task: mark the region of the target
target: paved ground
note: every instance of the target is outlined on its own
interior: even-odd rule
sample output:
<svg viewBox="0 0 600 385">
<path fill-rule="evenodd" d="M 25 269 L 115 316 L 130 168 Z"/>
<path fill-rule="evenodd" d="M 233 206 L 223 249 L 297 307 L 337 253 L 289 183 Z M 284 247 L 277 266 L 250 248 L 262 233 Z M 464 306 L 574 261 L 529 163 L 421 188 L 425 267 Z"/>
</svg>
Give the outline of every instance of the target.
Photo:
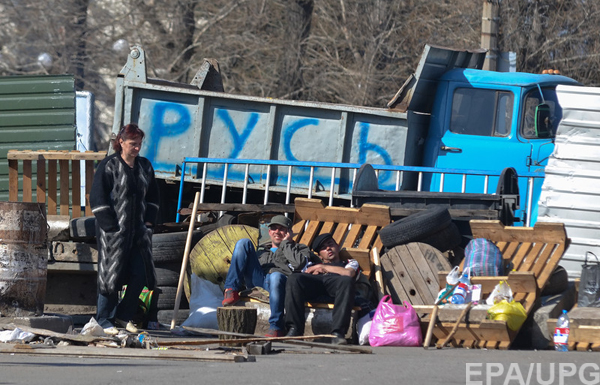
<svg viewBox="0 0 600 385">
<path fill-rule="evenodd" d="M 279 344 L 275 344 L 274 349 L 286 349 L 278 353 L 265 356 L 256 356 L 256 362 L 235 363 L 231 362 L 210 362 L 149 359 L 113 359 L 0 354 L 0 384 L 82 384 L 89 385 L 112 384 L 261 384 L 363 384 L 478 384 L 482 385 L 501 384 L 600 384 L 599 354 L 594 352 L 507 351 L 464 349 L 425 350 L 421 348 L 399 348 L 391 347 L 373 348 L 373 354 L 326 353 L 322 350 Z"/>
</svg>

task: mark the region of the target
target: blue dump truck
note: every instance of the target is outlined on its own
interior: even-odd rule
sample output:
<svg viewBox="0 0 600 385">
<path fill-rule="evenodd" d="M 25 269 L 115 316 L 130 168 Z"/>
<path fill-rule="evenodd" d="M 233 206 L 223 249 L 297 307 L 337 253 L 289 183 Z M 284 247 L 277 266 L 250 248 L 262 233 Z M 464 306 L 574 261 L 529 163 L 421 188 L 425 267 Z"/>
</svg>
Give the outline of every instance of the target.
<svg viewBox="0 0 600 385">
<path fill-rule="evenodd" d="M 559 85 L 579 85 L 574 79 L 554 74 L 502 73 L 481 70 L 485 56 L 485 50 L 461 51 L 427 45 L 416 70 L 385 108 L 380 108 L 273 99 L 224 93 L 217 64 L 210 60 L 206 61 L 189 85 L 148 78 L 145 52 L 142 47 L 134 46 L 117 80 L 113 134 L 124 124 L 135 121 L 148 133 L 141 155 L 151 159 L 163 189 L 164 205 L 171 211 L 175 200 L 178 206 L 191 202 L 193 190 L 201 186 L 204 202 L 212 192 L 218 202 L 249 203 L 253 200 L 267 203 L 279 196 L 286 204 L 294 194 L 329 197 L 330 201 L 352 200 L 353 189 L 357 192 L 357 172 L 362 164 L 371 164 L 376 172 L 378 190 L 390 191 L 391 201 L 405 193 L 500 195 L 507 193 L 520 194 L 520 200 L 512 204 L 516 223 L 531 225 L 535 222 L 545 165 L 554 148 L 554 136 L 562 113 L 554 90 Z M 512 167 L 509 179 L 502 171 Z M 502 184 L 507 180 L 513 180 L 512 188 Z"/>
</svg>

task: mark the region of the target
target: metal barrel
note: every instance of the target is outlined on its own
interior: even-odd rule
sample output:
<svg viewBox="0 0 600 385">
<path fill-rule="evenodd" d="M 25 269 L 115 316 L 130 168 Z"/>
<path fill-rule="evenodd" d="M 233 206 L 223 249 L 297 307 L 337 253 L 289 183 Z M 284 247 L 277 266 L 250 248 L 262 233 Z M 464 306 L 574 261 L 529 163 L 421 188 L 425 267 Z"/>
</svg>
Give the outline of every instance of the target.
<svg viewBox="0 0 600 385">
<path fill-rule="evenodd" d="M 18 317 L 23 316 L 38 316 L 43 314 L 46 289 L 48 253 L 46 245 L 47 224 L 45 204 L 41 203 L 13 202 L 0 202 L 0 313 L 4 316 Z"/>
</svg>

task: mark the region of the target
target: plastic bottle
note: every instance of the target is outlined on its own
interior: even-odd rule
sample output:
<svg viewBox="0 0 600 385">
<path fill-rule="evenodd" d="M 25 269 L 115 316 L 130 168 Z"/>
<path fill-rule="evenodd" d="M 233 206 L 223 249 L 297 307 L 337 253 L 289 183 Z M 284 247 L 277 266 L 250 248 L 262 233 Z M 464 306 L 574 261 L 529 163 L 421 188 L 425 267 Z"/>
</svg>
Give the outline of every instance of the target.
<svg viewBox="0 0 600 385">
<path fill-rule="evenodd" d="M 471 284 L 469 278 L 468 273 L 464 273 L 460 279 L 458 285 L 455 289 L 450 301 L 453 304 L 462 304 L 466 303 L 469 295 L 469 288 Z"/>
<path fill-rule="evenodd" d="M 446 287 L 438 293 L 438 297 L 436 301 L 436 304 L 443 302 L 449 301 L 451 296 L 449 292 L 450 291 L 454 290 L 455 286 L 459 281 L 460 277 L 460 273 L 458 271 L 459 267 L 455 266 L 446 277 Z"/>
<path fill-rule="evenodd" d="M 554 334 L 554 338 L 555 350 L 564 352 L 568 351 L 569 326 L 570 322 L 566 309 L 563 312 L 558 319 L 557 322 Z"/>
</svg>

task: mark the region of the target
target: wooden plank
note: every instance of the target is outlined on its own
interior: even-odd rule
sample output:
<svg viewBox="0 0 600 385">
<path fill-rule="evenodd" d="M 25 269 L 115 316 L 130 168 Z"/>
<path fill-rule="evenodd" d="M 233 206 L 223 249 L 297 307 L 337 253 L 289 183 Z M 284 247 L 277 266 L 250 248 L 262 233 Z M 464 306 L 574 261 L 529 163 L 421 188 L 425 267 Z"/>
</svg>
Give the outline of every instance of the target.
<svg viewBox="0 0 600 385">
<path fill-rule="evenodd" d="M 22 193 L 22 202 L 32 202 L 32 165 L 31 160 L 23 160 L 23 167 L 22 184 L 23 188 Z"/>
<path fill-rule="evenodd" d="M 320 232 L 320 234 L 331 233 L 333 233 L 335 227 L 335 223 L 333 222 L 325 222 L 324 224 L 323 222 Z"/>
<path fill-rule="evenodd" d="M 43 159 L 37 159 L 37 178 L 36 185 L 37 183 L 36 193 L 37 203 L 46 203 L 46 161 Z"/>
<path fill-rule="evenodd" d="M 350 248 L 358 246 L 356 244 L 356 242 L 358 237 L 361 232 L 361 225 L 354 224 L 350 229 L 347 234 L 342 247 Z"/>
<path fill-rule="evenodd" d="M 82 216 L 81 207 L 81 188 L 80 177 L 81 179 L 80 170 L 80 160 L 76 160 L 71 162 L 71 168 L 72 166 L 71 175 L 71 181 L 72 188 L 71 192 L 72 196 L 72 203 L 71 218 L 78 218 Z"/>
<path fill-rule="evenodd" d="M 301 220 L 310 220 L 316 218 L 316 212 L 325 208 L 325 207 L 322 201 L 318 199 L 296 198 L 294 202 L 295 206 L 295 214 L 294 221 L 298 222 Z"/>
<path fill-rule="evenodd" d="M 86 203 L 85 208 L 85 216 L 91 216 L 93 215 L 89 201 L 89 198 L 92 187 L 95 170 L 94 168 L 94 164 L 93 160 L 86 160 L 85 165 L 85 179 L 86 183 L 85 200 Z"/>
<path fill-rule="evenodd" d="M 48 160 L 48 200 L 47 211 L 49 215 L 57 215 L 57 180 L 58 182 L 57 165 L 56 160 Z"/>
<path fill-rule="evenodd" d="M 513 227 L 503 226 L 500 221 L 476 220 L 471 220 L 470 225 L 474 238 L 486 238 L 498 242 L 529 242 L 534 238 L 536 242 L 549 243 L 565 243 L 567 238 L 564 223 L 538 222 L 533 228 L 529 227 Z"/>
<path fill-rule="evenodd" d="M 377 236 L 378 226 L 370 225 L 365 230 L 361 240 L 358 246 L 356 247 L 360 248 L 365 249 L 371 248 L 370 247 L 374 240 Z"/>
<path fill-rule="evenodd" d="M 350 258 L 358 261 L 362 271 L 368 277 L 370 276 L 371 270 L 369 250 L 368 249 L 349 248 L 341 250 L 340 255 L 341 259 L 346 259 Z"/>
<path fill-rule="evenodd" d="M 129 359 L 133 358 L 142 359 L 175 360 L 209 361 L 222 362 L 243 362 L 247 360 L 244 356 L 228 354 L 222 351 L 216 352 L 204 350 L 206 349 L 190 350 L 180 350 L 176 349 L 162 350 L 139 349 L 129 348 L 113 348 L 88 346 L 84 347 L 72 346 L 56 347 L 53 349 L 19 349 L 11 344 L 0 344 L 0 353 L 16 354 L 62 356 L 83 357 L 112 358 Z"/>
<path fill-rule="evenodd" d="M 333 233 L 333 237 L 336 242 L 341 245 L 343 242 L 346 233 L 349 227 L 349 223 L 343 223 L 339 222 L 337 226 L 335 232 Z"/>
<path fill-rule="evenodd" d="M 318 233 L 319 225 L 320 225 L 318 221 L 310 221 L 303 234 L 300 240 L 298 243 L 310 246 L 312 242 L 317 235 Z"/>
<path fill-rule="evenodd" d="M 8 159 L 9 171 L 9 200 L 14 202 L 18 201 L 18 193 L 19 189 L 18 184 L 19 180 L 18 165 L 18 161 L 16 160 Z"/>
<path fill-rule="evenodd" d="M 70 208 L 69 199 L 70 199 L 69 195 L 70 191 L 69 184 L 70 179 L 69 166 L 69 160 L 59 160 L 60 176 L 60 215 L 70 215 L 69 208 Z"/>
</svg>

